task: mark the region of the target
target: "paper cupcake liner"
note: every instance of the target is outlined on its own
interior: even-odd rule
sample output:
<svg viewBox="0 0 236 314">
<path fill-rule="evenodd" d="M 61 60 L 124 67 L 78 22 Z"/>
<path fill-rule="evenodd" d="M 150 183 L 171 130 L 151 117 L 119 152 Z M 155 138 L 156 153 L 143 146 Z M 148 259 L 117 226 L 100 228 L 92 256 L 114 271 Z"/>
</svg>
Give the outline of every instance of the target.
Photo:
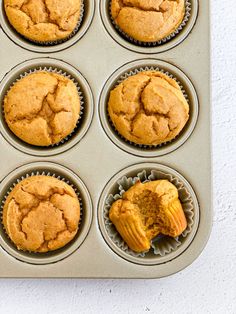
<svg viewBox="0 0 236 314">
<path fill-rule="evenodd" d="M 113 88 L 117 87 L 117 86 L 129 77 L 145 71 L 158 71 L 166 75 L 177 82 L 180 87 L 183 94 L 188 104 L 190 103 L 188 95 L 180 81 L 172 74 L 169 72 L 159 68 L 160 67 L 148 66 L 144 66 L 146 67 L 142 67 L 136 68 L 132 70 L 121 75 L 117 81 L 117 82 Z M 167 145 L 177 140 L 179 136 L 183 131 L 186 127 L 186 124 L 184 127 L 181 131 L 176 137 L 169 141 L 156 145 L 148 145 L 138 144 L 128 140 L 120 134 L 114 125 L 112 121 L 108 112 L 108 105 L 107 108 L 107 114 L 108 120 L 113 129 L 113 130 L 118 137 L 130 145 L 136 147 L 136 148 L 140 148 L 144 150 L 153 150 Z"/>
<path fill-rule="evenodd" d="M 25 175 L 21 176 L 13 182 L 12 183 L 8 190 L 5 194 L 1 201 L 0 209 L 1 225 L 1 226 L 10 242 L 15 246 L 16 250 L 18 250 L 16 246 L 9 236 L 4 226 L 3 221 L 3 209 L 6 201 L 9 195 L 18 183 L 27 178 L 35 176 L 50 176 L 60 180 L 66 183 L 70 186 L 72 187 L 76 194 L 80 204 L 80 218 L 78 226 L 80 226 L 81 223 L 83 218 L 83 203 L 78 189 L 68 180 L 64 177 L 55 174 L 48 171 L 35 171 L 37 172 L 26 173 Z M 42 253 L 38 252 L 34 252 L 26 250 L 20 250 L 23 252 L 39 255 L 46 254 L 49 252 Z M 63 247 L 61 249 L 66 248 L 64 247 L 70 243 L 70 242 Z"/>
<path fill-rule="evenodd" d="M 183 20 L 176 30 L 169 35 L 162 39 L 158 41 L 154 42 L 145 42 L 139 41 L 131 37 L 122 30 L 116 23 L 112 17 L 111 10 L 111 0 L 110 2 L 109 9 L 109 13 L 111 21 L 116 30 L 126 39 L 130 42 L 138 46 L 150 48 L 151 47 L 156 47 L 164 44 L 168 42 L 174 38 L 174 37 L 180 33 L 187 24 L 190 16 L 191 16 L 192 5 L 191 0 L 186 0 L 185 3 L 185 14 Z"/>
<path fill-rule="evenodd" d="M 79 82 L 69 74 L 61 69 L 57 69 L 56 67 L 38 67 L 34 68 L 31 68 L 31 69 L 27 71 L 22 73 L 10 86 L 6 92 L 5 96 L 10 90 L 18 81 L 27 76 L 34 73 L 44 71 L 61 75 L 71 80 L 75 85 L 77 89 L 80 101 L 80 110 L 79 117 L 77 121 L 76 125 L 73 131 L 59 142 L 58 143 L 47 146 L 42 146 L 42 148 L 52 148 L 57 147 L 64 144 L 66 142 L 74 135 L 75 135 L 79 128 L 79 125 L 83 117 L 84 113 L 84 98 L 83 94 L 79 85 Z M 2 110 L 4 118 L 5 119 L 4 105 L 3 107 L 2 105 Z"/>
<path fill-rule="evenodd" d="M 172 252 L 177 250 L 182 244 L 191 232 L 194 224 L 194 203 L 191 195 L 180 179 L 170 174 L 168 174 L 162 171 L 155 170 L 151 170 L 149 174 L 145 169 L 134 177 L 123 177 L 117 181 L 118 189 L 118 193 L 109 195 L 106 200 L 106 204 L 104 209 L 103 216 L 104 221 L 106 230 L 108 235 L 115 244 L 119 248 L 127 254 L 135 257 L 144 258 L 149 252 L 154 256 L 158 257 L 162 257 Z M 174 238 L 162 235 L 158 236 L 151 241 L 151 249 L 148 251 L 140 253 L 135 252 L 129 248 L 122 238 L 109 218 L 109 212 L 112 205 L 116 200 L 121 199 L 124 193 L 137 182 L 140 181 L 143 183 L 155 180 L 159 180 L 161 179 L 165 179 L 175 185 L 178 190 L 180 200 L 186 217 L 187 223 L 187 227 L 179 237 Z"/>
<path fill-rule="evenodd" d="M 84 14 L 84 1 L 81 1 L 81 5 L 80 14 L 77 25 L 76 26 L 70 35 L 63 39 L 58 40 L 54 41 L 49 41 L 45 42 L 41 41 L 36 41 L 29 38 L 25 36 L 23 36 L 26 40 L 40 46 L 52 46 L 64 43 L 65 42 L 76 35 L 77 31 L 78 32 L 82 22 Z M 22 36 L 21 33 L 20 35 Z"/>
</svg>

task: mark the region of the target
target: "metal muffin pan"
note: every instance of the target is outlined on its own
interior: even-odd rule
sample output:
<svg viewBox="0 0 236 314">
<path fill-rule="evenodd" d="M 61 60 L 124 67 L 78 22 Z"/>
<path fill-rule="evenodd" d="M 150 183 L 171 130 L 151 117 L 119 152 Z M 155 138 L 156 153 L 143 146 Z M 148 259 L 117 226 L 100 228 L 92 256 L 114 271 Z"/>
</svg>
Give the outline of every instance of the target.
<svg viewBox="0 0 236 314">
<path fill-rule="evenodd" d="M 0 35 L 1 46 L 0 53 L 1 103 L 6 91 L 19 74 L 36 66 L 56 67 L 70 73 L 79 83 L 85 99 L 85 113 L 88 109 L 86 130 L 82 136 L 75 134 L 70 141 L 56 147 L 41 149 L 26 145 L 19 141 L 9 132 L 1 112 L 0 135 L 0 193 L 1 201 L 13 181 L 29 172 L 55 172 L 73 183 L 84 197 L 84 204 L 85 220 L 75 240 L 63 249 L 40 257 L 36 254 L 31 254 L 17 251 L 0 225 L 0 277 L 38 277 L 121 278 L 158 278 L 178 272 L 193 262 L 204 248 L 209 237 L 212 223 L 211 192 L 211 128 L 209 34 L 209 2 L 192 0 L 192 14 L 185 29 L 175 37 L 166 43 L 157 47 L 148 48 L 135 46 L 116 33 L 116 39 L 113 34 L 108 34 L 104 15 L 108 0 L 97 1 L 94 16 L 93 12 L 95 1 L 85 1 L 85 22 L 93 20 L 85 35 L 76 42 L 75 35 L 69 41 L 57 46 L 42 47 L 28 42 L 10 29 L 2 11 L 0 15 L 1 30 Z M 128 259 L 110 246 L 102 231 L 103 227 L 99 218 L 103 199 L 108 191 L 109 184 L 122 175 L 128 175 L 131 168 L 134 173 L 142 169 L 170 169 L 185 178 L 196 196 L 196 208 L 199 207 L 199 215 L 193 235 L 186 245 L 181 247 L 177 254 L 166 255 L 164 259 L 144 265 Z M 111 138 L 114 134 L 106 125 L 105 103 L 110 89 L 121 74 L 138 66 L 155 66 L 170 73 L 180 81 L 189 98 L 191 115 L 190 123 L 186 131 L 172 144 L 150 150 L 145 150 L 131 146 L 117 138 Z"/>
</svg>

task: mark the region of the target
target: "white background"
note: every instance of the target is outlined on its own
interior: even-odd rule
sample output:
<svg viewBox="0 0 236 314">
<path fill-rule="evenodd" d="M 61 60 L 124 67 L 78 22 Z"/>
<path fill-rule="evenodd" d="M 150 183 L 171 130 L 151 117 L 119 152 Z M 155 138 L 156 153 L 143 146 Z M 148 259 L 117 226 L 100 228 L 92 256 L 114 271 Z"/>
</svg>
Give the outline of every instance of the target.
<svg viewBox="0 0 236 314">
<path fill-rule="evenodd" d="M 213 0 L 212 5 L 212 60 L 213 114 L 213 167 L 214 197 L 214 222 L 212 234 L 209 243 L 200 257 L 189 267 L 183 271 L 173 276 L 159 280 L 21 280 L 0 280 L 0 313 L 36 313 L 64 313 L 104 313 L 130 313 L 134 314 L 145 313 L 184 313 L 219 313 L 236 314 L 236 160 L 236 21 L 236 0 Z"/>
</svg>

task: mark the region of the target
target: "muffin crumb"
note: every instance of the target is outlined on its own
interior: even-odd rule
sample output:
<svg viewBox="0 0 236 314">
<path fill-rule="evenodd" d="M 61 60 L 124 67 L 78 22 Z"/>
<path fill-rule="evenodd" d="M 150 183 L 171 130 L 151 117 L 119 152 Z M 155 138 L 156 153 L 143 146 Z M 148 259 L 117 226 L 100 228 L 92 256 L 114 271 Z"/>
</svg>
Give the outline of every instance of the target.
<svg viewBox="0 0 236 314">
<path fill-rule="evenodd" d="M 180 201 L 178 197 L 178 190 L 173 184 L 166 180 L 158 180 L 144 183 L 139 182 L 129 189 L 123 194 L 122 198 L 113 203 L 109 213 L 109 217 L 124 240 L 131 249 L 136 252 L 142 252 L 150 250 L 151 240 L 160 234 L 176 237 L 180 235 L 187 227 L 187 221 Z"/>
</svg>

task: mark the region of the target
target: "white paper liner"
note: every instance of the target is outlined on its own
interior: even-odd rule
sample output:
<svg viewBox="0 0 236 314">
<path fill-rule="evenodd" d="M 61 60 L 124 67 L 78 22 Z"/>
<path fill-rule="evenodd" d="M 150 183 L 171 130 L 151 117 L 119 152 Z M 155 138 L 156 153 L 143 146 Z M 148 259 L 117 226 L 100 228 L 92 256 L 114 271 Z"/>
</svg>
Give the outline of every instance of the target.
<svg viewBox="0 0 236 314">
<path fill-rule="evenodd" d="M 34 171 L 36 172 L 27 173 L 21 176 L 13 182 L 4 196 L 1 201 L 0 209 L 0 213 L 1 221 L 0 227 L 4 230 L 5 234 L 10 241 L 14 246 L 18 253 L 19 251 L 14 243 L 9 236 L 4 226 L 3 221 L 3 209 L 6 201 L 8 197 L 11 192 L 15 187 L 15 186 L 23 180 L 30 177 L 37 176 L 50 176 L 60 180 L 66 183 L 70 186 L 72 187 L 76 194 L 80 204 L 80 218 L 78 226 L 79 227 L 83 218 L 83 204 L 79 191 L 75 185 L 74 185 L 68 180 L 64 177 L 48 171 Z M 50 251 L 41 253 L 39 252 L 34 252 L 26 250 L 19 250 L 22 252 L 33 254 L 34 254 L 39 257 L 46 254 L 56 252 L 57 250 Z M 66 249 L 66 246 L 70 244 L 70 242 L 69 241 L 66 245 L 59 249 L 58 250 Z M 75 234 L 75 236 L 71 241 L 77 236 Z M 79 228 L 78 231 L 79 233 Z"/>
<path fill-rule="evenodd" d="M 151 47 L 156 47 L 164 44 L 168 42 L 181 32 L 184 28 L 188 22 L 189 18 L 191 15 L 192 5 L 191 0 L 185 0 L 185 14 L 183 19 L 181 23 L 176 30 L 169 35 L 162 39 L 158 41 L 154 42 L 145 42 L 139 41 L 131 37 L 122 30 L 116 23 L 112 17 L 111 10 L 111 0 L 110 2 L 109 9 L 109 13 L 111 21 L 115 29 L 126 39 L 130 42 L 138 46 L 150 48 Z"/>
<path fill-rule="evenodd" d="M 162 257 L 172 252 L 177 250 L 182 244 L 191 232 L 194 224 L 194 216 L 195 218 L 194 209 L 194 205 L 192 197 L 190 193 L 184 185 L 184 183 L 178 178 L 170 174 L 166 173 L 162 171 L 154 170 L 148 171 L 144 170 L 133 177 L 128 177 L 124 176 L 119 180 L 117 182 L 118 187 L 117 190 L 118 194 L 111 194 L 107 197 L 103 215 L 106 230 L 108 235 L 115 244 L 119 248 L 127 254 L 136 257 L 145 258 L 147 253 L 157 257 Z M 121 199 L 123 194 L 131 187 L 137 182 L 140 181 L 143 183 L 150 181 L 157 180 L 161 179 L 166 179 L 170 182 L 175 185 L 178 190 L 180 200 L 186 217 L 187 223 L 187 227 L 179 237 L 174 238 L 162 235 L 157 236 L 156 238 L 151 241 L 151 249 L 148 251 L 140 253 L 135 252 L 129 248 L 122 238 L 109 218 L 109 211 L 112 205 L 116 200 Z"/>
<path fill-rule="evenodd" d="M 116 83 L 114 87 L 111 88 L 109 92 L 129 77 L 145 71 L 158 71 L 166 75 L 177 82 L 188 104 L 190 104 L 189 97 L 183 86 L 179 80 L 172 74 L 171 73 L 160 68 L 155 66 L 147 66 L 143 67 L 139 67 L 127 72 L 120 76 Z M 186 128 L 188 121 L 184 127 L 181 131 L 176 137 L 169 141 L 156 145 L 147 145 L 139 144 L 132 142 L 128 140 L 120 134 L 114 125 L 112 121 L 108 112 L 108 105 L 106 108 L 106 112 L 108 119 L 109 122 L 117 136 L 128 144 L 137 148 L 140 148 L 148 151 L 155 150 L 164 146 L 166 146 L 172 143 L 177 140 L 182 133 Z"/>
<path fill-rule="evenodd" d="M 83 117 L 84 113 L 84 97 L 78 82 L 75 78 L 66 72 L 61 69 L 57 69 L 56 67 L 49 66 L 51 67 L 33 67 L 32 65 L 32 68 L 20 74 L 18 78 L 14 80 L 14 81 L 10 86 L 6 92 L 5 97 L 10 90 L 15 84 L 15 83 L 19 81 L 23 78 L 33 73 L 45 71 L 51 73 L 55 73 L 61 75 L 71 80 L 75 85 L 77 89 L 80 101 L 80 111 L 78 119 L 75 127 L 73 131 L 59 142 L 51 145 L 45 146 L 36 146 L 42 148 L 44 148 L 49 149 L 47 148 L 52 148 L 57 147 L 63 144 L 69 140 L 79 129 L 79 125 Z M 2 112 L 5 120 L 5 118 L 4 105 L 2 103 Z M 29 144 L 15 135 L 19 139 L 26 144 L 30 145 Z M 34 147 L 36 145 L 31 145 L 32 146 Z"/>
<path fill-rule="evenodd" d="M 29 38 L 20 34 L 20 36 L 21 36 L 28 41 L 40 46 L 52 46 L 64 43 L 65 42 L 75 36 L 77 32 L 78 32 L 82 22 L 84 14 L 84 1 L 81 1 L 81 5 L 80 14 L 77 24 L 75 28 L 70 35 L 63 39 L 58 40 L 54 41 L 45 41 L 47 42 L 40 41 L 36 41 Z"/>
</svg>

